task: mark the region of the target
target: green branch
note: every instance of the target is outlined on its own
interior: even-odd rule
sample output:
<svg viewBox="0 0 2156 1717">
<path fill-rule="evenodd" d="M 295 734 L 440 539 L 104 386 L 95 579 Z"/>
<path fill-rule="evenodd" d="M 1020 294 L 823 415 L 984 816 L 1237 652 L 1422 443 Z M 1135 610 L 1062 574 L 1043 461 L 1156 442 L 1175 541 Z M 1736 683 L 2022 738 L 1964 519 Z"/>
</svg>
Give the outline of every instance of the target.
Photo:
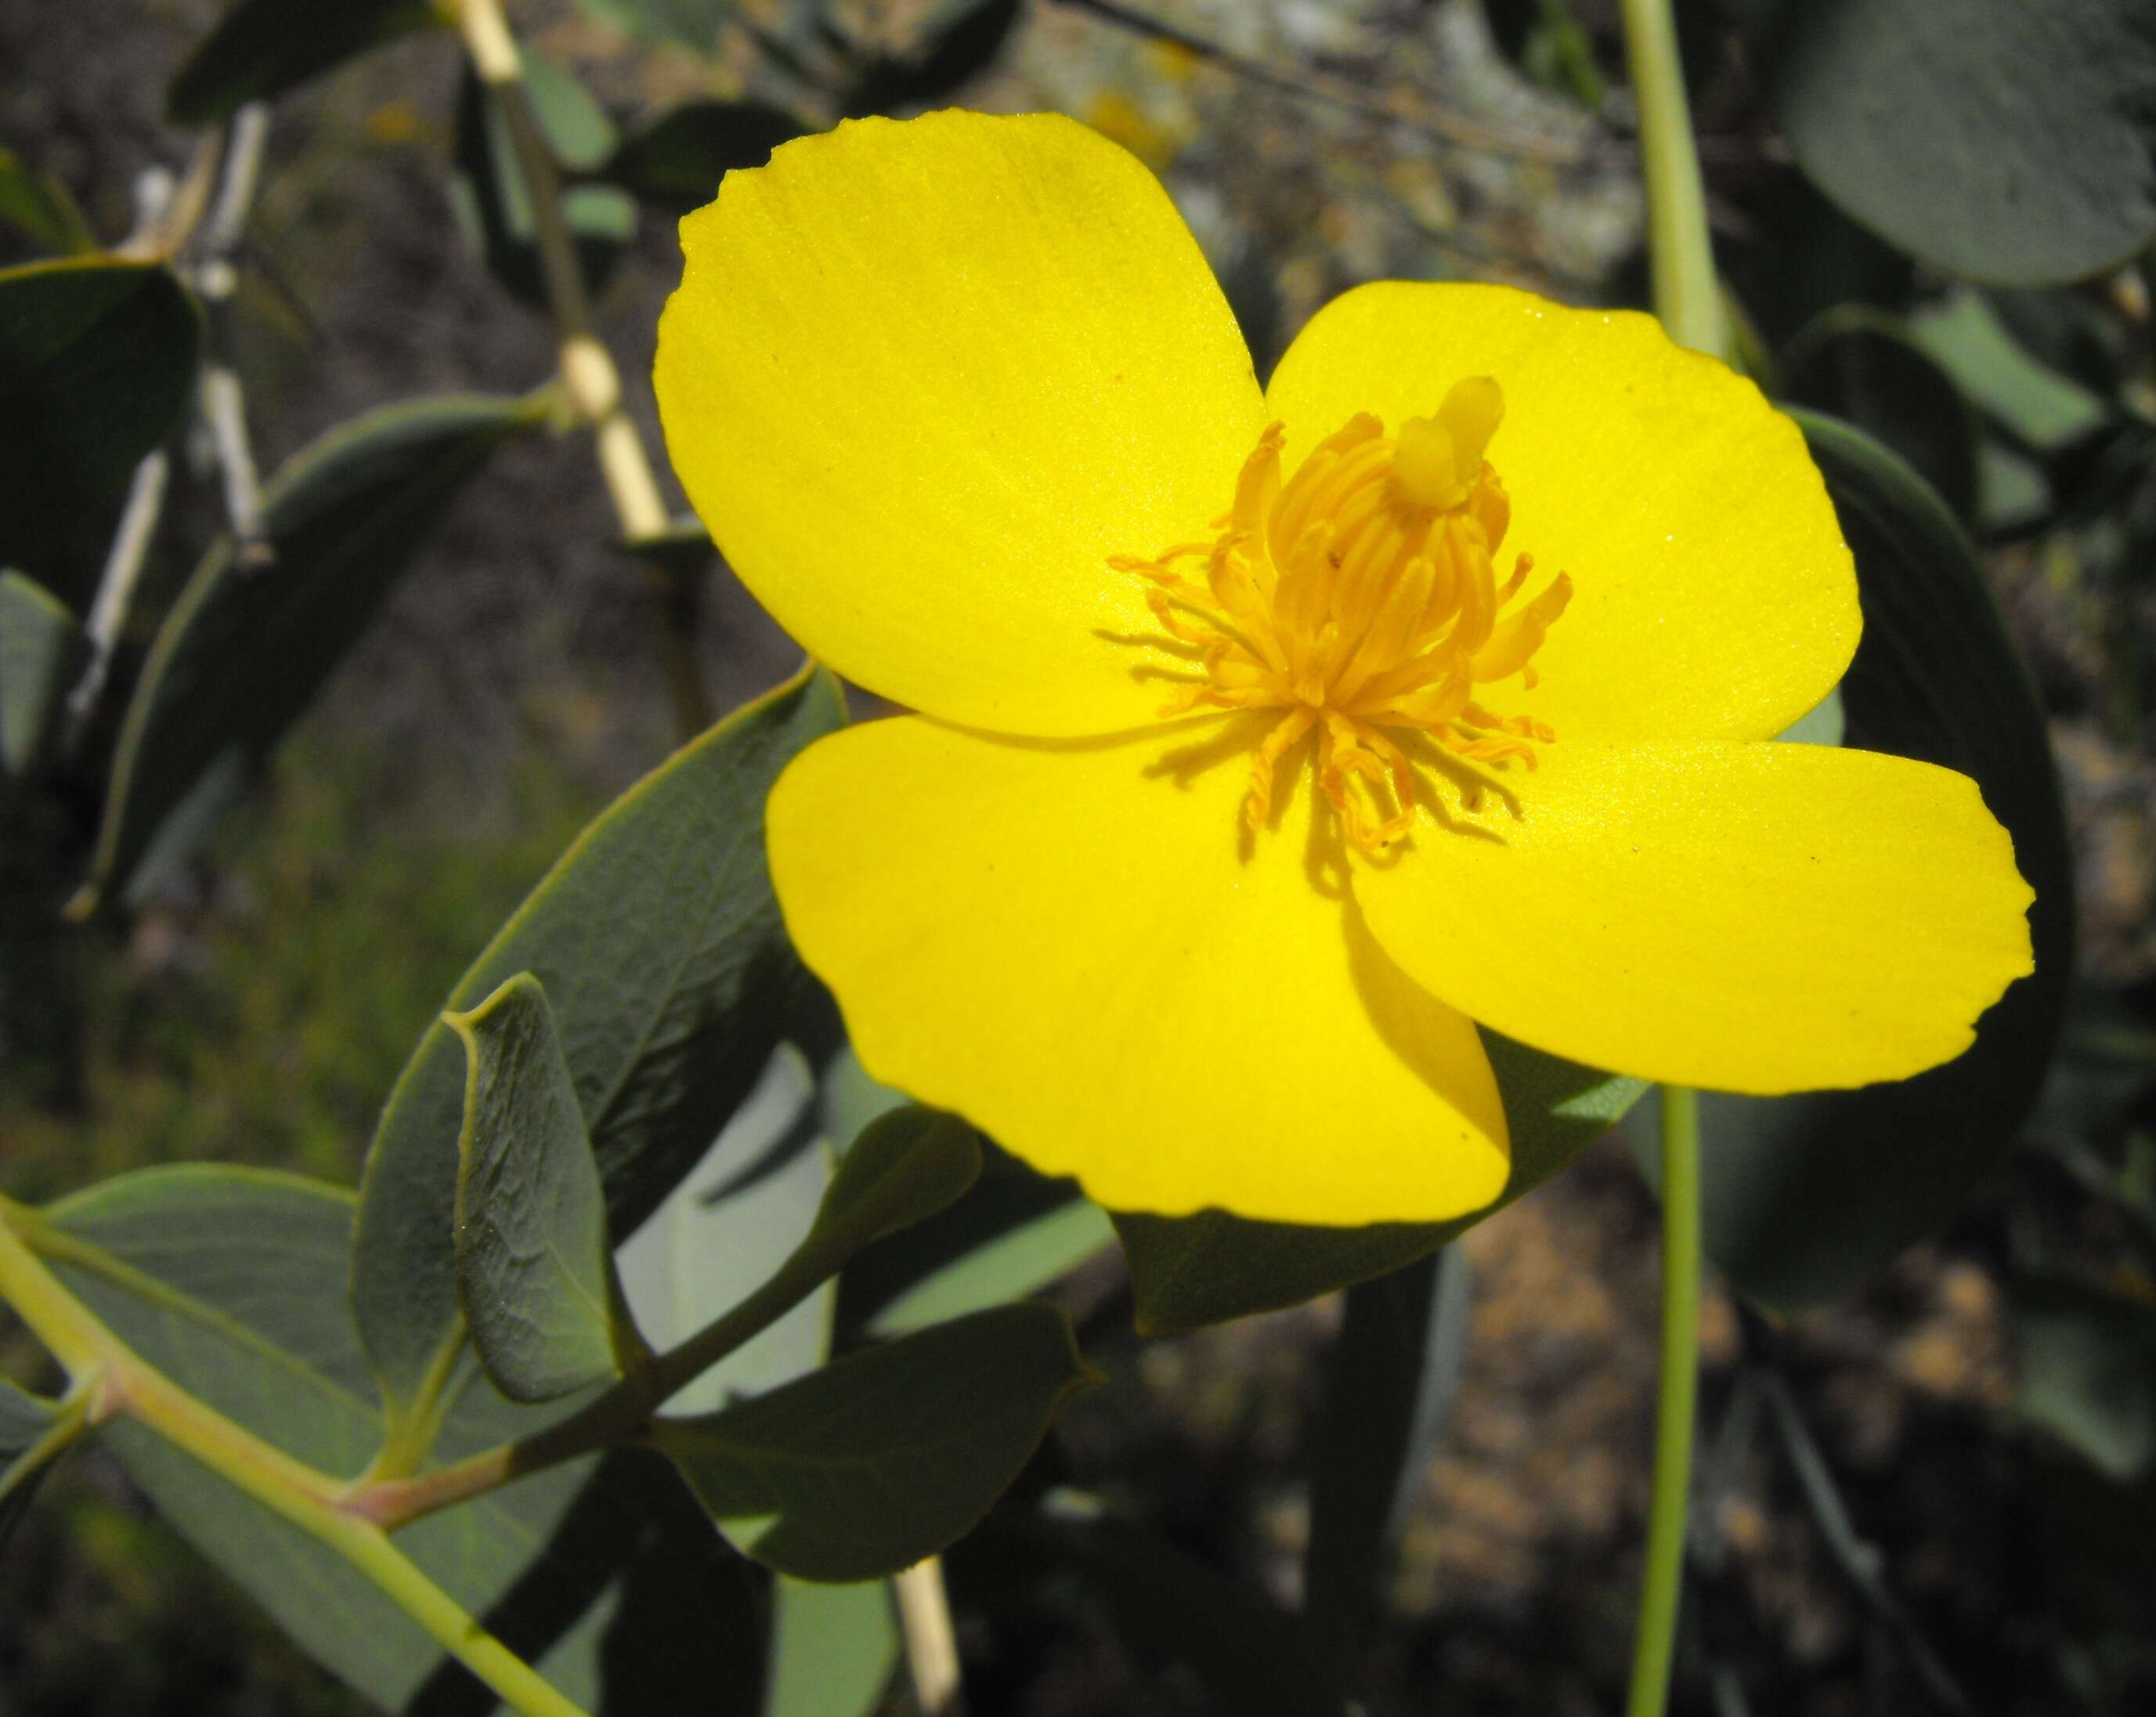
<svg viewBox="0 0 2156 1717">
<path fill-rule="evenodd" d="M 345 1510 L 390 1530 L 498 1488 L 511 1480 L 642 1436 L 656 1409 L 675 1393 L 775 1323 L 837 1273 L 856 1248 L 839 1236 L 824 1244 L 813 1234 L 773 1277 L 737 1306 L 675 1346 L 657 1355 L 586 1406 L 557 1423 L 525 1438 L 410 1478 L 373 1479 L 349 1488 L 341 1500 Z"/>
<path fill-rule="evenodd" d="M 84 1401 L 84 1421 L 95 1426 L 123 1415 L 154 1433 L 262 1506 L 342 1556 L 521 1717 L 584 1717 L 579 1709 L 487 1632 L 393 1545 L 382 1527 L 346 1507 L 341 1482 L 273 1446 L 189 1394 L 142 1360 L 57 1279 L 16 1231 L 19 1207 L 0 1200 L 0 1295 L 67 1371 Z"/>
</svg>

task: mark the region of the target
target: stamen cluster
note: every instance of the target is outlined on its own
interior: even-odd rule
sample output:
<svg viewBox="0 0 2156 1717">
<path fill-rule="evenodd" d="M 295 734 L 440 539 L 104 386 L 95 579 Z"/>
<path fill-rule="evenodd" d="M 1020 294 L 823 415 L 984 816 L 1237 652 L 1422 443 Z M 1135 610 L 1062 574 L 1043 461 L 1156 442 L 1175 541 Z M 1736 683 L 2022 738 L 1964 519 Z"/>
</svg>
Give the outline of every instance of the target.
<svg viewBox="0 0 2156 1717">
<path fill-rule="evenodd" d="M 1484 453 L 1503 415 L 1502 393 L 1494 379 L 1475 377 L 1455 385 L 1434 417 L 1408 419 L 1391 438 L 1376 416 L 1361 413 L 1317 445 L 1283 483 L 1281 424 L 1270 425 L 1241 470 L 1230 512 L 1214 522 L 1214 539 L 1175 545 L 1154 559 L 1113 556 L 1109 564 L 1146 580 L 1147 604 L 1168 635 L 1196 655 L 1197 672 L 1163 717 L 1209 707 L 1283 711 L 1257 749 L 1243 812 L 1250 829 L 1260 830 L 1272 806 L 1276 765 L 1306 734 L 1317 734 L 1317 780 L 1351 842 L 1376 852 L 1412 829 L 1417 798 L 1413 766 L 1393 733 L 1419 734 L 1467 762 L 1536 761 L 1534 746 L 1554 741 L 1553 730 L 1528 717 L 1497 715 L 1473 700 L 1474 686 L 1519 675 L 1530 689 L 1537 678 L 1530 661 L 1571 597 L 1566 573 L 1517 605 L 1534 563 L 1522 553 L 1501 586 L 1492 565 L 1510 522 L 1510 501 Z M 1202 560 L 1203 586 L 1177 568 Z"/>
</svg>

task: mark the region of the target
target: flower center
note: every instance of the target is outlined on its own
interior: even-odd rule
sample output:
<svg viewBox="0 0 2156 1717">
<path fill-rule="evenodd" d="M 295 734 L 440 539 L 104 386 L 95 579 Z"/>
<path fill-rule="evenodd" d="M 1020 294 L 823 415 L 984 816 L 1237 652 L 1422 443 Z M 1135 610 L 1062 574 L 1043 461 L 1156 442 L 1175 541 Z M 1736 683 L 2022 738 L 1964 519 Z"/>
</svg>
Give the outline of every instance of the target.
<svg viewBox="0 0 2156 1717">
<path fill-rule="evenodd" d="M 1195 661 L 1186 690 L 1161 712 L 1165 718 L 1204 707 L 1282 711 L 1256 751 L 1243 815 L 1254 832 L 1262 827 L 1272 803 L 1275 768 L 1289 748 L 1316 732 L 1318 782 L 1354 846 L 1374 852 L 1408 833 L 1414 820 L 1414 769 L 1395 736 L 1423 735 L 1455 757 L 1472 762 L 1536 761 L 1535 746 L 1555 740 L 1550 727 L 1526 716 L 1500 717 L 1473 700 L 1475 686 L 1519 675 L 1530 690 L 1537 679 L 1530 661 L 1571 597 L 1570 577 L 1563 572 L 1532 598 L 1518 602 L 1534 564 L 1522 553 L 1501 586 L 1492 564 L 1509 524 L 1510 501 L 1484 453 L 1503 415 L 1503 394 L 1494 379 L 1474 377 L 1454 385 L 1434 416 L 1407 419 L 1390 438 L 1376 416 L 1360 413 L 1316 447 L 1283 483 L 1281 424 L 1269 425 L 1240 473 L 1230 512 L 1214 522 L 1213 540 L 1174 545 L 1153 560 L 1114 555 L 1109 565 L 1146 580 L 1147 602 L 1162 626 Z M 1176 569 L 1183 562 L 1203 562 L 1203 583 Z"/>
</svg>

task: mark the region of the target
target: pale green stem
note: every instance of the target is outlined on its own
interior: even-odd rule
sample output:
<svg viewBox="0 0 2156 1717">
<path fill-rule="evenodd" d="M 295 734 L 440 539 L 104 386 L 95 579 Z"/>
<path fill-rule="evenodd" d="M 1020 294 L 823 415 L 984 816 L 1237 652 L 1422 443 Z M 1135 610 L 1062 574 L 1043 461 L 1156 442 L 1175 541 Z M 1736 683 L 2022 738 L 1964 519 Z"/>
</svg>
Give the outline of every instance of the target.
<svg viewBox="0 0 2156 1717">
<path fill-rule="evenodd" d="M 1631 79 L 1636 102 L 1646 194 L 1649 243 L 1655 310 L 1669 336 L 1680 343 L 1719 357 L 1729 352 L 1727 326 L 1711 249 L 1702 179 L 1684 87 L 1672 11 L 1668 0 L 1623 0 L 1623 13 Z"/>
<path fill-rule="evenodd" d="M 1702 1241 L 1697 1093 L 1689 1089 L 1666 1086 L 1661 1093 L 1661 1186 L 1664 1226 L 1661 1369 L 1651 1503 L 1627 1717 L 1660 1717 L 1666 1711 L 1680 1611 L 1697 1401 L 1702 1262 Z"/>
<path fill-rule="evenodd" d="M 382 1527 L 340 1506 L 338 1481 L 275 1447 L 188 1394 L 144 1361 L 57 1279 L 14 1230 L 14 1207 L 0 1201 L 0 1298 L 11 1306 L 89 1397 L 88 1417 L 95 1424 L 123 1415 L 141 1424 L 264 1507 L 343 1557 L 521 1717 L 585 1717 L 580 1709 L 489 1633 L 391 1543 Z"/>
<path fill-rule="evenodd" d="M 1661 1370 L 1652 1495 L 1627 1717 L 1661 1717 L 1666 1707 L 1680 1611 L 1696 1412 L 1702 1247 L 1697 1096 L 1691 1090 L 1668 1086 L 1662 1092 L 1661 1190 L 1664 1223 Z M 1671 0 L 1622 0 L 1628 57 L 1639 116 L 1655 308 L 1668 335 L 1680 343 L 1719 358 L 1729 356 L 1728 332 L 1712 252 L 1703 185 L 1686 95 Z"/>
<path fill-rule="evenodd" d="M 771 1278 L 727 1313 L 666 1352 L 652 1356 L 647 1364 L 572 1416 L 517 1442 L 500 1446 L 413 1478 L 370 1480 L 353 1488 L 344 1499 L 345 1509 L 387 1528 L 396 1528 L 495 1488 L 513 1479 L 641 1435 L 653 1413 L 666 1399 L 782 1318 L 837 1273 L 865 1236 L 843 1236 L 829 1241 L 813 1235 Z"/>
</svg>

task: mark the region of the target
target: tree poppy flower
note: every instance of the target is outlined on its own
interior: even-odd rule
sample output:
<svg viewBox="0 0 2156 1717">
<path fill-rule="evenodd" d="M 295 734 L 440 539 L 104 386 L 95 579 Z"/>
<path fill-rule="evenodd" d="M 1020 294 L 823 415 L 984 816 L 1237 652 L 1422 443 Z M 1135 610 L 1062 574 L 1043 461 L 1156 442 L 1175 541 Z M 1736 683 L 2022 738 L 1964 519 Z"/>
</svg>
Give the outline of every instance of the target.
<svg viewBox="0 0 2156 1717">
<path fill-rule="evenodd" d="M 864 723 L 818 743 L 784 774 L 767 808 L 778 900 L 803 957 L 833 988 L 866 1067 L 1115 1208 L 1342 1224 L 1446 1219 L 1490 1204 L 1508 1176 L 1507 1118 L 1474 1022 L 1591 1067 L 1685 1084 L 1764 1094 L 1900 1078 L 1955 1056 L 1982 1011 L 2031 965 L 2025 884 L 1972 781 L 1939 767 L 1856 751 L 1769 742 L 1825 696 L 1850 662 L 1861 625 L 1851 560 L 1799 431 L 1722 363 L 1674 346 L 1647 316 L 1573 311 L 1496 285 L 1383 283 L 1352 290 L 1317 314 L 1261 390 L 1228 306 L 1162 187 L 1125 152 L 1066 119 L 947 114 L 865 121 L 785 146 L 683 224 L 685 275 L 661 323 L 656 386 L 673 460 L 716 544 L 778 621 L 834 670 L 919 714 Z"/>
</svg>

